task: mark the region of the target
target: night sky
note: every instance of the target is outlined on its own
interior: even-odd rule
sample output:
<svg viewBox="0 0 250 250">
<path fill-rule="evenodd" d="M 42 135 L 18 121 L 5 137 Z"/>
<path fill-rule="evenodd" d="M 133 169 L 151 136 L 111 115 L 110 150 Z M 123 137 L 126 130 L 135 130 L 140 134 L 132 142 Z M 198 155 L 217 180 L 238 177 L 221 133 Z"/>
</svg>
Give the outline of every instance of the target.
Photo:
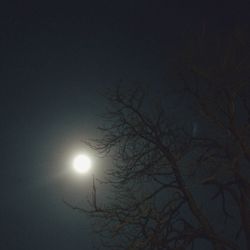
<svg viewBox="0 0 250 250">
<path fill-rule="evenodd" d="M 1 160 L 0 171 L 1 175 L 0 188 L 1 201 L 0 208 L 0 249 L 40 249 L 92 249 L 91 242 L 94 237 L 91 233 L 91 227 L 87 217 L 72 210 L 63 203 L 63 198 L 73 202 L 83 201 L 88 193 L 91 176 L 87 175 L 83 177 L 75 176 L 71 168 L 71 158 L 78 152 L 85 149 L 80 140 L 96 136 L 96 128 L 101 124 L 98 115 L 104 111 L 105 101 L 101 94 L 107 88 L 112 88 L 116 85 L 131 85 L 136 82 L 145 83 L 156 93 L 162 91 L 166 85 L 175 85 L 168 78 L 167 72 L 168 62 L 172 60 L 184 33 L 200 32 L 204 22 L 211 31 L 219 32 L 241 25 L 248 25 L 249 8 L 247 4 L 230 5 L 208 4 L 190 6 L 177 1 L 141 1 L 98 1 L 84 1 L 75 5 L 72 1 L 48 3 L 41 1 L 19 1 L 6 4 L 1 3 L 0 12 L 0 51 L 1 55 L 0 92 L 0 130 Z M 97 159 L 94 167 L 97 175 L 104 171 L 105 164 Z"/>
</svg>

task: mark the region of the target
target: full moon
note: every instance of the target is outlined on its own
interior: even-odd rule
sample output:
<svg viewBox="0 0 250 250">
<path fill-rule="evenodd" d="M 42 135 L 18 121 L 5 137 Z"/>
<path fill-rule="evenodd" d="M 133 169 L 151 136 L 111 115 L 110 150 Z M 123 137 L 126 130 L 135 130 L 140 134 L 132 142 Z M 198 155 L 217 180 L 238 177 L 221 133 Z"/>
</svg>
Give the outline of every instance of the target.
<svg viewBox="0 0 250 250">
<path fill-rule="evenodd" d="M 91 166 L 91 161 L 89 157 L 83 154 L 76 156 L 73 161 L 73 166 L 76 172 L 80 174 L 86 173 L 90 170 Z"/>
</svg>

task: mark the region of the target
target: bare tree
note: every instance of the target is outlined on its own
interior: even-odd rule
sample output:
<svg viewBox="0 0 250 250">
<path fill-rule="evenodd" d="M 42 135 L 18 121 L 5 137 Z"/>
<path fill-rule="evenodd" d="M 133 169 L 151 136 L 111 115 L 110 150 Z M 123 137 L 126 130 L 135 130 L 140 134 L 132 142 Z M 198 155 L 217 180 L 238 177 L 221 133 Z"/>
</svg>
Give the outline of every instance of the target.
<svg viewBox="0 0 250 250">
<path fill-rule="evenodd" d="M 101 154 L 112 156 L 113 166 L 107 174 L 107 178 L 104 183 L 111 186 L 110 198 L 104 205 L 99 203 L 96 181 L 93 178 L 93 188 L 89 209 L 85 209 L 71 206 L 88 214 L 96 219 L 96 228 L 102 242 L 102 246 L 111 249 L 196 249 L 196 242 L 202 239 L 208 242 L 213 249 L 244 249 L 245 245 L 239 241 L 244 239 L 247 243 L 246 249 L 250 249 L 250 173 L 249 169 L 250 153 L 250 127 L 249 86 L 247 59 L 231 53 L 230 49 L 225 46 L 219 63 L 212 68 L 193 58 L 189 57 L 185 71 L 181 70 L 183 79 L 186 83 L 185 89 L 191 101 L 202 115 L 199 119 L 200 132 L 195 134 L 193 129 L 183 125 L 179 126 L 162 106 L 153 107 L 149 105 L 143 91 L 139 89 L 125 91 L 118 89 L 109 92 L 107 96 L 110 105 L 106 117 L 106 125 L 100 129 L 104 137 L 88 142 L 88 145 Z"/>
<path fill-rule="evenodd" d="M 213 40 L 213 44 L 211 46 L 211 39 L 206 42 L 204 42 L 209 36 L 204 36 L 198 41 L 194 43 L 198 50 L 193 49 L 192 55 L 188 56 L 185 64 L 188 65 L 186 73 L 182 74 L 182 79 L 187 82 L 192 76 L 193 88 L 186 84 L 187 90 L 194 98 L 196 104 L 205 121 L 209 131 L 207 136 L 195 139 L 199 142 L 197 146 L 203 152 L 200 157 L 200 166 L 204 166 L 209 174 L 203 183 L 209 185 L 216 187 L 217 191 L 213 198 L 220 197 L 222 200 L 224 215 L 230 218 L 230 214 L 226 211 L 226 207 L 234 205 L 237 209 L 233 211 L 239 214 L 240 231 L 237 233 L 244 232 L 248 250 L 250 247 L 250 155 L 250 76 L 249 72 L 250 66 L 249 34 L 244 32 L 235 31 Z M 228 196 L 232 199 L 231 203 L 227 204 Z"/>
</svg>

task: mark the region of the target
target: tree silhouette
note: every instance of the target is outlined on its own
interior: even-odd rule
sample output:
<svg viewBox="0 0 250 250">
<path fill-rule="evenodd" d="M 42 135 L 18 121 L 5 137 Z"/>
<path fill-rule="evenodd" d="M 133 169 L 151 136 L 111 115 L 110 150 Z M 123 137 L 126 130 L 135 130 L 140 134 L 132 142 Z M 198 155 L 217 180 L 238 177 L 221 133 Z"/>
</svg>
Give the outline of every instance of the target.
<svg viewBox="0 0 250 250">
<path fill-rule="evenodd" d="M 101 236 L 102 246 L 111 249 L 197 249 L 197 242 L 202 239 L 213 249 L 250 249 L 250 172 L 249 168 L 250 158 L 250 110 L 249 95 L 250 91 L 249 76 L 249 60 L 248 45 L 241 40 L 237 34 L 222 39 L 219 51 L 217 42 L 211 46 L 210 40 L 205 38 L 196 40 L 195 46 L 179 65 L 179 74 L 184 82 L 184 93 L 198 115 L 199 131 L 182 122 L 178 126 L 178 120 L 174 120 L 165 109 L 164 105 L 159 105 L 155 108 L 149 104 L 144 92 L 139 88 L 125 91 L 118 88 L 114 91 L 109 91 L 107 97 L 109 108 L 105 117 L 106 121 L 105 126 L 101 127 L 102 137 L 86 143 L 93 149 L 102 154 L 113 156 L 113 167 L 109 170 L 105 184 L 111 186 L 110 199 L 102 205 L 97 197 L 98 189 L 94 178 L 89 210 L 71 206 L 88 214 L 96 219 L 96 232 Z"/>
</svg>

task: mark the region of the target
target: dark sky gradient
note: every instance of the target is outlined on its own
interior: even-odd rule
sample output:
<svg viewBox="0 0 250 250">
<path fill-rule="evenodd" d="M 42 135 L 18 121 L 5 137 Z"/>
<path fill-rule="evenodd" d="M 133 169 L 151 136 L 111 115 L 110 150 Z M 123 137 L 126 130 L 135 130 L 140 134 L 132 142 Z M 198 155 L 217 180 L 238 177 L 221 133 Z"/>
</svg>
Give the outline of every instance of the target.
<svg viewBox="0 0 250 250">
<path fill-rule="evenodd" d="M 84 177 L 83 180 L 72 176 L 68 177 L 69 160 L 72 154 L 82 148 L 80 139 L 95 135 L 95 130 L 99 123 L 97 116 L 103 111 L 104 100 L 98 94 L 108 87 L 112 87 L 122 79 L 122 85 L 136 81 L 145 82 L 157 92 L 166 84 L 170 85 L 175 83 L 166 82 L 167 61 L 172 58 L 183 34 L 200 30 L 204 21 L 211 30 L 225 30 L 242 23 L 247 26 L 249 9 L 246 3 L 242 6 L 204 4 L 200 6 L 177 3 L 171 5 L 169 1 L 103 1 L 99 0 L 74 5 L 72 1 L 52 3 L 37 3 L 42 1 L 21 1 L 10 3 L 0 8 L 0 53 L 1 57 L 0 74 L 0 129 L 1 160 L 0 171 L 1 175 L 0 190 L 1 199 L 0 210 L 0 249 L 10 250 L 15 249 L 69 249 L 73 250 L 90 249 L 93 238 L 87 218 L 66 207 L 62 201 L 63 197 L 75 200 L 79 199 L 82 190 L 84 198 L 90 180 Z M 99 161 L 96 168 L 104 167 Z"/>
</svg>

